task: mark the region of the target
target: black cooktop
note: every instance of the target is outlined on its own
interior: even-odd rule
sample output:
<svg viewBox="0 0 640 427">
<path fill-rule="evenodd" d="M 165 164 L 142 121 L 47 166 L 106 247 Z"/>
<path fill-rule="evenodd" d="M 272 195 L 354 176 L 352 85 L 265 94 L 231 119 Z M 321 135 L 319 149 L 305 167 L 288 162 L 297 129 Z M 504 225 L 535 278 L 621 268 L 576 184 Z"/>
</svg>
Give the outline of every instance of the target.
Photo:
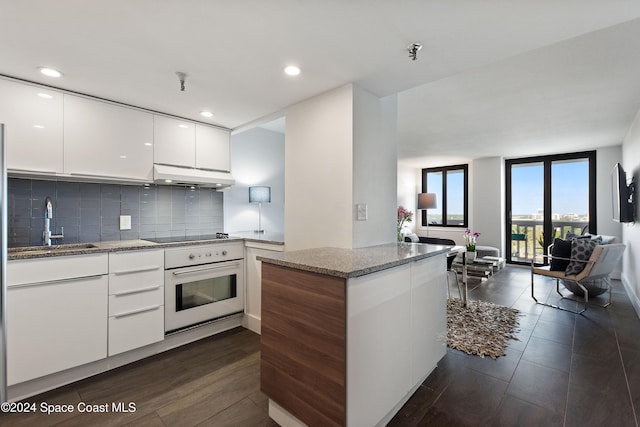
<svg viewBox="0 0 640 427">
<path fill-rule="evenodd" d="M 171 237 L 155 238 L 151 238 L 143 239 L 151 242 L 164 244 L 165 243 L 171 243 L 192 242 L 196 241 L 209 240 L 228 239 L 229 235 L 226 233 L 215 233 L 217 234 L 194 236 L 179 236 Z"/>
</svg>

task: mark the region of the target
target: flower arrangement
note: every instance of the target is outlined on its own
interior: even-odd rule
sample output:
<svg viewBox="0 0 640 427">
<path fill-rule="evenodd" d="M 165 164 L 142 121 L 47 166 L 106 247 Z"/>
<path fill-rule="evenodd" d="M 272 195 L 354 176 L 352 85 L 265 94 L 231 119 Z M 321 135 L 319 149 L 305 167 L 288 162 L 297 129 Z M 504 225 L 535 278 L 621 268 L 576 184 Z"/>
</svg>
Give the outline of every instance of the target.
<svg viewBox="0 0 640 427">
<path fill-rule="evenodd" d="M 402 235 L 401 231 L 406 221 L 407 222 L 412 222 L 413 214 L 410 210 L 406 209 L 402 206 L 399 206 L 397 212 L 397 233 L 398 241 L 402 242 Z"/>
<path fill-rule="evenodd" d="M 477 239 L 480 235 L 480 233 L 476 232 L 472 233 L 470 229 L 466 229 L 464 236 L 465 240 L 465 244 L 467 251 L 471 252 L 475 252 L 476 249 Z"/>
</svg>

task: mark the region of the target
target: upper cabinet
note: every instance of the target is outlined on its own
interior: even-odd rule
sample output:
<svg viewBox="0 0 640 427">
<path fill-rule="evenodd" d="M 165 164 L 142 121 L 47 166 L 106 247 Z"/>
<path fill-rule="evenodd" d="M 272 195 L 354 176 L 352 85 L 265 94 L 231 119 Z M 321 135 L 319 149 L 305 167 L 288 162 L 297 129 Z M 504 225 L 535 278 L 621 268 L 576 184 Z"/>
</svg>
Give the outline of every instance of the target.
<svg viewBox="0 0 640 427">
<path fill-rule="evenodd" d="M 39 173 L 52 175 L 63 172 L 63 93 L 48 89 L 19 83 L 11 81 L 0 79 L 0 123 L 6 124 L 7 150 L 7 165 L 10 172 L 25 173 Z"/>
<path fill-rule="evenodd" d="M 190 122 L 158 115 L 154 115 L 153 123 L 154 131 L 154 163 L 165 164 L 178 166 L 191 167 L 195 167 L 195 139 L 196 137 L 195 124 Z"/>
<path fill-rule="evenodd" d="M 196 143 L 195 147 L 196 157 L 196 167 L 200 168 L 227 172 L 230 171 L 230 132 L 226 130 L 218 128 L 196 124 Z"/>
<path fill-rule="evenodd" d="M 72 176 L 129 180 L 151 181 L 153 177 L 153 115 L 146 112 L 103 102 L 65 94 L 64 99 L 64 172 Z"/>
<path fill-rule="evenodd" d="M 205 169 L 230 172 L 230 132 L 223 129 L 159 115 L 154 115 L 154 163 L 194 168 Z"/>
</svg>

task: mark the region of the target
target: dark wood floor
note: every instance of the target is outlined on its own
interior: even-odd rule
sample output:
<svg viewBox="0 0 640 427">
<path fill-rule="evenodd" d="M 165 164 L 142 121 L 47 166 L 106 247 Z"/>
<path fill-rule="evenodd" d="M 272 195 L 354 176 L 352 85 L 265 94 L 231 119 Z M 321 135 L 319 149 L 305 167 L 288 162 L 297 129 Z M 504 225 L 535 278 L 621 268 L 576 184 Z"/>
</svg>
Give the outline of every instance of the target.
<svg viewBox="0 0 640 427">
<path fill-rule="evenodd" d="M 519 341 L 510 341 L 506 356 L 493 360 L 449 350 L 439 365 L 391 422 L 390 426 L 637 426 L 640 413 L 640 322 L 619 282 L 614 282 L 614 304 L 606 310 L 598 307 L 599 297 L 582 316 L 534 305 L 529 295 L 529 274 L 527 269 L 508 267 L 488 281 L 477 283 L 469 292 L 471 299 L 481 299 L 521 309 Z M 121 414 L 12 414 L 0 414 L 0 426 L 276 426 L 267 416 L 267 398 L 259 389 L 259 336 L 247 330 L 236 329 L 32 398 L 31 402 L 57 404 L 132 402 L 136 403 L 136 412 Z M 552 282 L 537 277 L 540 291 L 550 295 Z"/>
</svg>

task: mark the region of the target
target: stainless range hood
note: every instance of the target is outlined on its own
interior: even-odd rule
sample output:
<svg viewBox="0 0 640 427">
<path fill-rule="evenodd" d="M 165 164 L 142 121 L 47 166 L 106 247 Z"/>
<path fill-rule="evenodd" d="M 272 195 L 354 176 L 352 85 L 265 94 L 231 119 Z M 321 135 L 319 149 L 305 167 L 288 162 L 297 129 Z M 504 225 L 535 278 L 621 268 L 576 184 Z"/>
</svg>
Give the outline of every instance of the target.
<svg viewBox="0 0 640 427">
<path fill-rule="evenodd" d="M 154 164 L 154 181 L 156 184 L 171 185 L 195 185 L 200 187 L 219 188 L 225 188 L 235 184 L 235 180 L 229 172 L 224 172 L 160 164 Z"/>
</svg>

